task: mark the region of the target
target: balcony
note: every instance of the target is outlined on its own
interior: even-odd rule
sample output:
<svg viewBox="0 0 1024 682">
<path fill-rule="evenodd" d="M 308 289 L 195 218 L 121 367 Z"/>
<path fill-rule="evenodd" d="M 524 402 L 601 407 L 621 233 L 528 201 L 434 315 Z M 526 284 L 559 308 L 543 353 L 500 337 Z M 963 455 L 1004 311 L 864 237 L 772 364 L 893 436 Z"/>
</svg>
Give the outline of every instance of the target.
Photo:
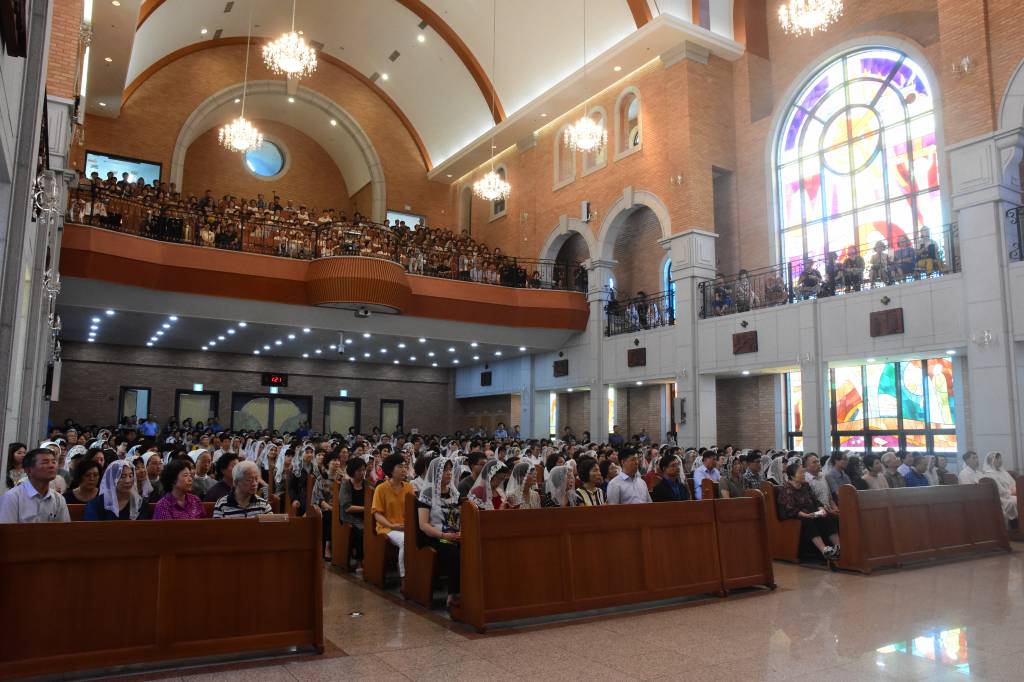
<svg viewBox="0 0 1024 682">
<path fill-rule="evenodd" d="M 883 240 L 854 252 L 810 254 L 801 262 L 797 259 L 778 265 L 751 271 L 741 270 L 739 274 L 728 278 L 720 275 L 713 280 L 705 280 L 698 285 L 699 317 L 705 319 L 816 299 L 821 299 L 903 284 L 960 272 L 959 245 L 957 223 L 943 226 L 937 241 L 926 235 L 913 241 L 902 236 L 895 250 L 890 254 L 887 242 Z"/>
<path fill-rule="evenodd" d="M 611 300 L 606 307 L 606 317 L 605 336 L 611 336 L 675 325 L 675 295 L 674 291 L 639 296 L 622 301 Z"/>
</svg>

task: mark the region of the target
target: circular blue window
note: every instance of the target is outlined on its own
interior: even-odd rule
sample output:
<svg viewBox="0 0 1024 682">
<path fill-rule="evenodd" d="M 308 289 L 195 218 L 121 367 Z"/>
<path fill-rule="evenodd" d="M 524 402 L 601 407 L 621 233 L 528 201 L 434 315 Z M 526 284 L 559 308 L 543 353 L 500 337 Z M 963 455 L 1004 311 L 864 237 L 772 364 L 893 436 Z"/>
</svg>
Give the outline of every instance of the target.
<svg viewBox="0 0 1024 682">
<path fill-rule="evenodd" d="M 261 177 L 273 177 L 279 174 L 284 166 L 284 155 L 280 148 L 273 143 L 265 140 L 258 149 L 250 150 L 245 153 L 245 163 L 250 172 Z"/>
</svg>

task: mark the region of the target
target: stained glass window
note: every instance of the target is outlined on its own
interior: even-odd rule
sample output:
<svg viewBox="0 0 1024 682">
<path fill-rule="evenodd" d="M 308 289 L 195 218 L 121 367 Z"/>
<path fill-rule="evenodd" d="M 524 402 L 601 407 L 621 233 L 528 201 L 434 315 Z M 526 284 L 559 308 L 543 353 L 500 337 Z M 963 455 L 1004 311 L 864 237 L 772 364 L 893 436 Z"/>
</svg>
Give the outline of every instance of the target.
<svg viewBox="0 0 1024 682">
<path fill-rule="evenodd" d="M 803 450 L 803 418 L 801 372 L 794 372 L 786 375 L 787 433 L 787 441 L 791 449 Z"/>
<path fill-rule="evenodd" d="M 939 180 L 934 107 L 931 87 L 923 70 L 906 55 L 892 49 L 876 47 L 846 53 L 820 69 L 807 83 L 790 105 L 776 144 L 777 205 L 781 256 L 798 273 L 806 256 L 820 264 L 828 252 L 845 251 L 853 245 L 864 255 L 881 239 L 893 250 L 902 235 L 914 240 L 925 227 L 942 250 L 942 212 L 938 194 Z"/>
</svg>

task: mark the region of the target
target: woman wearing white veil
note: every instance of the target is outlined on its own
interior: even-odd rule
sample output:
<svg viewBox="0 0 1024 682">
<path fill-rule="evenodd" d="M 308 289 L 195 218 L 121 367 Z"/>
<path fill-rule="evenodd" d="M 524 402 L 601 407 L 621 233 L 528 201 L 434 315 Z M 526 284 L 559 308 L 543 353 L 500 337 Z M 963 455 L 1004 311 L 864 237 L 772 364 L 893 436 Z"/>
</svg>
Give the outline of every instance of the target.
<svg viewBox="0 0 1024 682">
<path fill-rule="evenodd" d="M 448 596 L 447 603 L 449 607 L 457 604 L 460 588 L 460 521 L 459 500 L 454 459 L 445 457 L 437 457 L 430 461 L 425 476 L 426 484 L 417 499 L 417 545 L 435 548 L 442 571 L 447 577 Z"/>
<path fill-rule="evenodd" d="M 1002 455 L 998 452 L 990 452 L 986 457 L 985 465 L 982 474 L 982 478 L 989 478 L 995 482 L 999 492 L 1003 513 L 1007 521 L 1012 521 L 1018 518 L 1017 497 L 1016 480 L 1003 468 Z"/>
<path fill-rule="evenodd" d="M 546 478 L 545 485 L 545 494 L 542 504 L 546 507 L 564 507 L 573 506 L 576 501 L 575 490 L 575 478 L 569 466 L 559 465 L 551 469 Z"/>
<path fill-rule="evenodd" d="M 785 471 L 786 463 L 786 458 L 780 454 L 772 459 L 768 468 L 767 479 L 777 485 L 783 485 L 786 481 Z"/>
<path fill-rule="evenodd" d="M 126 520 L 136 520 L 148 517 L 147 506 L 136 488 L 134 465 L 126 460 L 116 460 L 107 467 L 99 486 L 100 492 L 85 508 L 83 518 L 87 521 Z"/>
<path fill-rule="evenodd" d="M 489 510 L 500 509 L 502 504 L 502 498 L 499 491 L 502 487 L 509 472 L 507 467 L 501 462 L 495 459 L 487 459 L 478 477 L 471 488 L 468 497 L 480 510 Z"/>
<path fill-rule="evenodd" d="M 542 506 L 541 497 L 537 490 L 535 466 L 527 461 L 521 461 L 514 465 L 504 489 L 503 497 L 504 501 L 502 507 L 516 509 L 536 509 Z"/>
</svg>

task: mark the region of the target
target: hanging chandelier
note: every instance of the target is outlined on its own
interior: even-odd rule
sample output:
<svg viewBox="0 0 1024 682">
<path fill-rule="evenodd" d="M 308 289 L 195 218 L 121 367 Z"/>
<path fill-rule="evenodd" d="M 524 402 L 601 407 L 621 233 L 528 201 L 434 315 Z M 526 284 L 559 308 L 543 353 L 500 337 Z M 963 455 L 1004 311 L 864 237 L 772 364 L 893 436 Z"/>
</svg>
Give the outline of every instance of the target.
<svg viewBox="0 0 1024 682">
<path fill-rule="evenodd" d="M 480 179 L 473 184 L 473 192 L 477 197 L 487 201 L 495 201 L 507 199 L 511 191 L 511 185 L 494 170 L 494 155 L 495 143 L 492 135 L 491 146 L 491 169 Z M 491 71 L 492 77 L 495 73 L 496 51 L 496 0 L 492 1 L 492 67 Z M 496 92 L 493 88 L 491 92 L 492 102 L 492 120 L 494 116 L 494 110 L 497 97 Z"/>
<path fill-rule="evenodd" d="M 786 33 L 796 36 L 807 34 L 812 35 L 817 31 L 826 31 L 829 26 L 837 21 L 843 12 L 843 0 L 789 0 L 780 6 L 778 12 L 780 25 Z"/>
<path fill-rule="evenodd" d="M 317 64 L 316 50 L 312 47 L 307 45 L 305 39 L 295 31 L 295 0 L 293 0 L 293 8 L 291 30 L 263 47 L 263 56 L 266 67 L 276 74 L 283 74 L 289 77 L 299 79 L 310 76 L 316 70 Z"/>
<path fill-rule="evenodd" d="M 251 150 L 258 149 L 263 144 L 263 135 L 244 116 L 244 111 L 247 87 L 247 76 L 250 48 L 252 24 L 252 11 L 250 6 L 249 29 L 246 46 L 246 59 L 243 83 L 243 89 L 240 116 L 220 128 L 218 138 L 221 145 L 229 150 L 243 153 Z"/>
<path fill-rule="evenodd" d="M 564 143 L 571 151 L 594 152 L 604 147 L 607 143 L 607 132 L 603 123 L 599 123 L 586 113 L 588 103 L 585 99 L 583 115 L 574 123 L 566 128 L 564 135 Z M 583 1 L 583 88 L 586 95 L 586 71 L 587 67 L 586 50 L 586 33 L 587 1 Z"/>
</svg>

